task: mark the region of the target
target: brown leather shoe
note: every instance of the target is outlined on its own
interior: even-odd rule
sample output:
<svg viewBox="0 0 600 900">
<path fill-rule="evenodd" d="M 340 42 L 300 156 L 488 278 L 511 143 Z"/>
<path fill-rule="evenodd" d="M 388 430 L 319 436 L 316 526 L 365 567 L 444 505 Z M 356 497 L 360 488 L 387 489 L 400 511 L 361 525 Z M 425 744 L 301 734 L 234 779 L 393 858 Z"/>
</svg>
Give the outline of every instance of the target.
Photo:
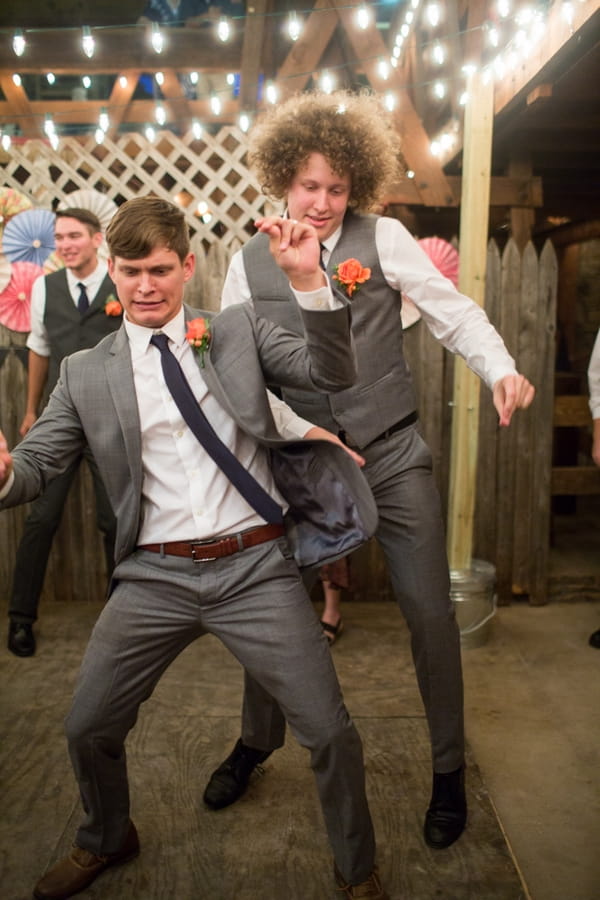
<svg viewBox="0 0 600 900">
<path fill-rule="evenodd" d="M 75 845 L 68 856 L 61 860 L 44 875 L 34 888 L 34 897 L 38 900 L 64 900 L 83 890 L 94 881 L 96 877 L 109 867 L 127 862 L 137 856 L 140 850 L 138 836 L 134 825 L 131 821 L 129 830 L 121 849 L 113 854 L 98 856 Z"/>
<path fill-rule="evenodd" d="M 334 867 L 335 876 L 338 884 L 338 891 L 350 900 L 383 900 L 390 900 L 389 896 L 382 887 L 377 867 L 374 868 L 367 880 L 359 884 L 355 885 L 347 883 L 335 865 Z"/>
</svg>

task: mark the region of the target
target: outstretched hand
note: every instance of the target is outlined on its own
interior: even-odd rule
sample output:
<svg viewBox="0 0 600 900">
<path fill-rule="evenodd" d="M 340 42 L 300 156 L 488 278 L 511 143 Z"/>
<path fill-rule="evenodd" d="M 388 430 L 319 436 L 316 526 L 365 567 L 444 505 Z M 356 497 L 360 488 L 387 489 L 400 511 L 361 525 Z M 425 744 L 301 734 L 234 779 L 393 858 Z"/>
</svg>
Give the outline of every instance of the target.
<svg viewBox="0 0 600 900">
<path fill-rule="evenodd" d="M 509 426 L 513 414 L 516 409 L 529 407 L 535 397 L 535 388 L 522 374 L 504 376 L 493 385 L 493 402 L 499 416 L 499 426 Z"/>
<path fill-rule="evenodd" d="M 326 278 L 320 266 L 320 246 L 317 232 L 312 226 L 290 219 L 277 216 L 269 216 L 256 220 L 255 224 L 259 232 L 267 234 L 269 238 L 269 249 L 276 263 L 286 274 L 293 288 L 299 291 L 309 291 L 318 289 L 326 284 Z"/>
<path fill-rule="evenodd" d="M 12 472 L 13 465 L 12 462 L 12 458 L 8 450 L 8 446 L 5 438 L 2 432 L 0 430 L 0 489 L 5 485 Z"/>
</svg>

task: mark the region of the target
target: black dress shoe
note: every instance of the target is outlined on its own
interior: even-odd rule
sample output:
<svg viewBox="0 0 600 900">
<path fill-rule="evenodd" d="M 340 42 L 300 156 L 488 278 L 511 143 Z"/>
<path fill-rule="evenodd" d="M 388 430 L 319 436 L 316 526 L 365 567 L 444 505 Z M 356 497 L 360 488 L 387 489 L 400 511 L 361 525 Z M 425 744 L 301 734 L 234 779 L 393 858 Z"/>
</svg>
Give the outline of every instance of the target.
<svg viewBox="0 0 600 900">
<path fill-rule="evenodd" d="M 227 758 L 211 775 L 203 796 L 204 803 L 211 809 L 216 810 L 223 808 L 235 802 L 246 790 L 250 776 L 254 769 L 270 755 L 271 751 L 262 751 L 245 746 L 239 738 L 231 754 Z"/>
<path fill-rule="evenodd" d="M 17 656 L 26 657 L 34 655 L 36 648 L 36 643 L 31 624 L 15 622 L 11 621 L 9 625 L 8 640 L 8 649 Z"/>
<path fill-rule="evenodd" d="M 466 826 L 467 810 L 464 781 L 464 766 L 451 773 L 445 774 L 434 773 L 433 780 L 432 797 L 426 815 L 424 827 L 424 835 L 426 843 L 434 849 L 442 849 L 448 847 L 458 839 Z"/>
</svg>

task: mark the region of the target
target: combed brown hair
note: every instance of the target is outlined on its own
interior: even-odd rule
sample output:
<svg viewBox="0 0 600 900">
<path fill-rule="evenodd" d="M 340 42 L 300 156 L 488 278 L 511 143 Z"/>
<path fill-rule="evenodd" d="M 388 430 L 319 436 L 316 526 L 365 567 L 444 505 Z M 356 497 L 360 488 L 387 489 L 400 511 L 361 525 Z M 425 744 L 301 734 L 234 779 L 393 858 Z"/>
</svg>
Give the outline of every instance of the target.
<svg viewBox="0 0 600 900">
<path fill-rule="evenodd" d="M 55 214 L 56 219 L 63 218 L 73 218 L 86 226 L 92 235 L 102 231 L 102 227 L 99 219 L 91 210 L 75 207 L 56 209 Z"/>
<path fill-rule="evenodd" d="M 124 259 L 142 259 L 148 256 L 159 247 L 164 247 L 175 252 L 183 263 L 190 250 L 189 230 L 182 210 L 171 202 L 152 196 L 130 199 L 118 208 L 107 229 L 106 238 L 111 257 L 120 257 Z"/>
<path fill-rule="evenodd" d="M 296 95 L 268 110 L 257 122 L 250 135 L 249 162 L 257 175 L 265 195 L 277 200 L 284 200 L 294 178 L 313 152 L 322 154 L 337 175 L 349 175 L 351 180 L 349 206 L 358 210 L 366 211 L 379 201 L 387 185 L 399 177 L 399 140 L 390 116 L 377 95 L 365 93 L 353 94 L 344 90 L 330 93 L 309 92 Z"/>
</svg>

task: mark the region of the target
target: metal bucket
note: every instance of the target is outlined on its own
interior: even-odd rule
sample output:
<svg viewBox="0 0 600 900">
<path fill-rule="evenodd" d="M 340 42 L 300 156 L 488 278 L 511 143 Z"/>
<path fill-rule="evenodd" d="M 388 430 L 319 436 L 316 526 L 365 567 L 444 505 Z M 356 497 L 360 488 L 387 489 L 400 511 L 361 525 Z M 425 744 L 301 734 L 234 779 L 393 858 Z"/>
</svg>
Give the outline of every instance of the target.
<svg viewBox="0 0 600 900">
<path fill-rule="evenodd" d="M 461 648 L 472 648 L 480 646 L 487 642 L 491 626 L 491 621 L 496 611 L 495 576 L 495 566 L 482 560 L 473 559 L 469 569 L 450 571 L 451 585 L 451 595 L 460 631 Z"/>
</svg>

